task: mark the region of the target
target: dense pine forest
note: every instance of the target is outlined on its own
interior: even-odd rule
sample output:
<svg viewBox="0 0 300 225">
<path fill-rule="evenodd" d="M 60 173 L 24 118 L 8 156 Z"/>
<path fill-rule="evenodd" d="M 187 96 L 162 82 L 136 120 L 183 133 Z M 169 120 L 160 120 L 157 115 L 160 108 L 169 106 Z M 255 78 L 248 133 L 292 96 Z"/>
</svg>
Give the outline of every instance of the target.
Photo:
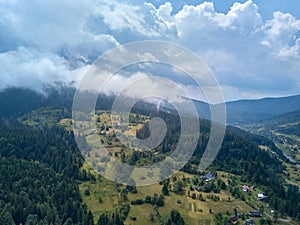
<svg viewBox="0 0 300 225">
<path fill-rule="evenodd" d="M 93 217 L 81 200 L 78 189 L 77 180 L 85 179 L 84 174 L 81 174 L 79 169 L 83 161 L 81 156 L 77 149 L 73 136 L 60 127 L 52 127 L 34 128 L 21 124 L 16 121 L 1 121 L 0 126 L 0 184 L 1 188 L 0 193 L 0 224 L 84 224 L 88 225 L 93 223 Z"/>
</svg>

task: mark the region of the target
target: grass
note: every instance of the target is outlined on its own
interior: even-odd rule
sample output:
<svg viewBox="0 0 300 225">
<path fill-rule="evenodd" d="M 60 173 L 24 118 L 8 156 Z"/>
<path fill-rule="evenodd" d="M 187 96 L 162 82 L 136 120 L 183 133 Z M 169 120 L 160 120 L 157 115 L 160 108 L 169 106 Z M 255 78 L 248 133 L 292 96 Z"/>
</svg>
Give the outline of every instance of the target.
<svg viewBox="0 0 300 225">
<path fill-rule="evenodd" d="M 118 192 L 115 184 L 103 178 L 101 182 L 97 181 L 96 183 L 88 182 L 84 182 L 80 184 L 79 185 L 80 194 L 81 194 L 83 200 L 87 205 L 89 210 L 93 213 L 95 222 L 97 222 L 101 213 L 109 213 L 113 211 L 114 209 L 118 204 Z M 89 190 L 90 191 L 90 195 L 85 195 L 85 190 Z M 101 198 L 102 204 L 100 201 Z"/>
<path fill-rule="evenodd" d="M 154 213 L 155 215 L 155 212 L 152 205 L 146 204 L 142 205 L 144 206 L 138 206 L 134 205 L 133 207 L 131 204 L 131 208 L 128 216 L 124 223 L 126 225 L 132 225 L 136 224 L 137 225 L 144 224 L 148 224 L 159 225 L 159 222 L 156 216 L 152 222 L 150 219 L 150 213 Z M 138 219 L 135 221 L 134 221 L 130 218 L 135 217 Z"/>
<path fill-rule="evenodd" d="M 158 225 L 160 219 L 168 219 L 173 208 L 178 210 L 186 223 L 186 224 L 215 225 L 214 218 L 216 213 L 226 214 L 230 216 L 234 214 L 234 209 L 237 209 L 239 213 L 246 213 L 252 210 L 258 209 L 262 203 L 257 200 L 257 193 L 261 190 L 252 191 L 252 195 L 249 196 L 247 193 L 242 193 L 247 200 L 243 201 L 235 198 L 229 193 L 228 180 L 234 177 L 237 181 L 237 186 L 241 188 L 244 185 L 252 185 L 239 183 L 240 178 L 224 172 L 218 172 L 218 179 L 222 179 L 227 185 L 227 190 L 223 190 L 219 193 L 201 193 L 206 201 L 200 201 L 198 197 L 200 193 L 196 191 L 190 191 L 191 196 L 194 192 L 197 196 L 196 200 L 188 196 L 189 187 L 192 183 L 193 175 L 182 172 L 179 172 L 175 175 L 178 181 L 185 179 L 185 183 L 184 192 L 180 195 L 170 192 L 168 196 L 165 196 L 163 208 L 144 203 L 143 205 L 130 205 L 130 210 L 129 214 L 124 222 L 125 225 L 144 224 L 151 224 Z M 97 178 L 97 182 L 82 182 L 79 186 L 81 195 L 89 210 L 91 209 L 96 223 L 101 213 L 108 213 L 113 211 L 120 203 L 120 190 L 125 186 L 119 186 L 103 178 Z M 86 133 L 88 142 L 95 148 L 101 148 L 99 140 L 103 140 L 103 145 L 112 153 L 119 152 L 121 149 L 119 141 L 111 137 L 111 143 L 108 147 L 108 139 L 113 133 L 111 126 L 111 118 L 109 112 L 101 111 L 96 113 L 95 118 L 95 122 L 99 116 L 101 119 L 96 132 L 90 132 Z M 159 197 L 163 186 L 159 184 L 147 185 L 149 186 L 137 187 L 137 194 L 128 193 L 128 205 L 133 200 L 146 198 L 146 196 L 152 196 L 155 192 Z M 143 123 L 129 124 L 129 128 L 122 133 L 128 136 L 135 136 L 137 129 L 140 129 L 148 118 L 145 118 Z M 219 197 L 220 201 L 215 201 L 208 199 L 207 195 L 213 195 Z M 67 120 L 63 120 L 59 122 L 67 128 L 71 122 Z M 106 126 L 105 131 L 99 129 L 102 123 Z M 84 122 L 76 124 L 78 126 L 89 126 Z M 89 170 L 89 166 L 85 163 L 82 169 Z M 113 116 L 113 121 L 118 121 L 121 119 Z M 292 174 L 292 167 L 287 167 L 290 174 Z M 154 220 L 150 220 L 150 214 L 154 214 Z M 268 150 L 266 146 L 260 146 L 261 149 Z M 143 179 L 137 175 L 134 180 Z M 89 189 L 90 195 L 86 195 L 85 191 Z M 269 209 L 264 207 L 266 212 L 270 214 Z M 259 219 L 254 220 L 259 224 Z M 122 130 L 115 130 L 116 133 Z M 179 199 L 182 203 L 177 203 Z M 293 172 L 292 178 L 295 179 Z M 135 217 L 136 221 L 131 219 Z M 97 177 L 97 173 L 93 171 Z M 172 180 L 170 184 L 172 187 Z"/>
<path fill-rule="evenodd" d="M 61 125 L 64 127 L 65 127 L 65 129 L 69 131 L 70 130 L 72 129 L 71 122 L 72 120 L 68 118 L 64 118 L 66 119 L 62 119 L 59 123 Z"/>
<path fill-rule="evenodd" d="M 249 196 L 247 193 L 242 193 L 245 195 L 246 201 L 242 201 L 231 196 L 227 190 L 217 194 L 213 193 L 201 193 L 205 200 L 205 201 L 198 200 L 199 192 L 194 191 L 197 195 L 197 200 L 187 196 L 190 183 L 189 183 L 194 176 L 183 172 L 179 172 L 175 175 L 178 181 L 179 180 L 185 179 L 186 186 L 182 194 L 176 194 L 170 191 L 169 195 L 164 198 L 165 203 L 163 207 L 157 207 L 147 203 L 140 205 L 130 205 L 130 210 L 129 214 L 124 222 L 125 225 L 146 224 L 160 225 L 160 219 L 168 219 L 173 208 L 174 209 L 178 210 L 186 223 L 187 224 L 205 224 L 214 225 L 214 214 L 221 213 L 231 216 L 234 212 L 235 207 L 239 213 L 246 213 L 252 210 L 258 209 L 262 203 L 257 200 L 257 193 L 261 190 L 257 189 Z M 108 213 L 113 211 L 120 203 L 119 190 L 125 187 L 116 184 L 101 177 L 98 177 L 96 182 L 82 182 L 79 186 L 81 195 L 89 210 L 91 209 L 96 223 L 101 213 Z M 128 203 L 136 199 L 144 199 L 148 196 L 151 196 L 155 193 L 161 195 L 162 185 L 158 184 L 154 184 L 152 185 L 137 187 L 137 194 L 128 193 Z M 231 175 L 223 172 L 218 172 L 218 177 L 227 182 L 227 181 Z M 212 194 L 219 197 L 221 201 L 214 201 L 206 197 Z M 97 175 L 97 173 L 89 168 L 88 164 L 85 163 L 82 169 L 89 170 L 94 174 Z M 90 190 L 90 195 L 85 195 L 85 190 Z M 154 214 L 154 220 L 150 220 L 150 214 Z M 270 213 L 268 208 L 264 206 L 265 212 Z M 259 219 L 255 218 L 254 220 L 259 224 Z M 277 224 L 282 225 L 287 223 L 279 222 Z M 244 185 L 238 182 L 237 185 L 241 186 Z M 177 203 L 179 199 L 182 203 Z M 131 219 L 135 217 L 136 221 Z M 190 191 L 190 195 L 194 192 Z M 99 202 L 100 197 L 102 202 Z M 170 184 L 172 187 L 172 180 Z M 230 202 L 228 199 L 230 196 Z M 209 212 L 211 209 L 212 213 Z"/>
<path fill-rule="evenodd" d="M 223 191 L 219 194 L 214 194 L 215 196 L 219 196 L 221 200 L 219 201 L 208 200 L 206 195 L 210 195 L 213 193 L 205 193 L 201 192 L 202 196 L 207 200 L 205 202 L 187 196 L 188 184 L 184 191 L 181 195 L 170 192 L 168 196 L 165 196 L 164 202 L 165 202 L 164 206 L 156 209 L 153 205 L 146 203 L 142 205 L 132 205 L 128 216 L 124 223 L 127 225 L 132 224 L 159 224 L 159 218 L 165 219 L 169 218 L 172 209 L 178 210 L 187 224 L 207 224 L 214 225 L 214 214 L 219 213 L 225 214 L 228 213 L 233 214 L 235 208 L 237 208 L 239 212 L 245 213 L 253 209 L 243 201 L 235 199 L 227 191 Z M 104 212 L 111 212 L 118 206 L 120 199 L 117 185 L 103 178 L 102 178 L 94 183 L 90 182 L 84 182 L 79 185 L 81 194 L 84 201 L 95 216 L 95 223 L 98 219 L 100 214 Z M 137 187 L 137 193 L 135 194 L 129 193 L 127 204 L 136 199 L 145 199 L 147 195 L 151 197 L 154 193 L 161 194 L 162 186 L 163 185 L 156 184 L 146 186 Z M 188 183 L 188 178 L 192 178 L 194 176 L 186 173 L 180 172 L 176 174 L 177 179 L 186 178 L 186 182 Z M 150 213 L 154 214 L 154 221 L 150 221 Z M 85 191 L 87 188 L 90 192 L 89 196 L 85 195 Z M 134 216 L 138 219 L 135 221 L 131 220 Z M 88 169 L 88 165 L 84 165 L 84 169 Z M 101 197 L 102 203 L 98 202 Z M 156 216 L 158 211 L 160 217 Z M 210 209 L 212 210 L 212 214 L 209 213 Z M 228 197 L 230 197 L 230 202 L 228 202 Z M 197 195 L 200 193 L 195 191 Z M 181 203 L 177 202 L 181 199 Z M 118 188 L 123 188 L 122 186 Z"/>
<path fill-rule="evenodd" d="M 296 167 L 295 165 L 291 165 L 291 164 L 286 163 L 284 164 L 286 167 L 286 172 L 285 170 L 286 174 L 285 179 L 286 179 L 288 183 L 296 185 L 300 187 L 300 175 L 299 177 L 300 172 L 300 168 Z"/>
</svg>

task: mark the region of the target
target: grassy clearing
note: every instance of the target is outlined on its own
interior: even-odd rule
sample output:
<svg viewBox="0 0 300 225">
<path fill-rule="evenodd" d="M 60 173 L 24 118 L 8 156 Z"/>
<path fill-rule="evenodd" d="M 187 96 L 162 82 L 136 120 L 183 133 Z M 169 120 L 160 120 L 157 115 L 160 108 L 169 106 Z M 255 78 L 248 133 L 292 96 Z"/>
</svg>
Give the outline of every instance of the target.
<svg viewBox="0 0 300 225">
<path fill-rule="evenodd" d="M 253 209 L 246 202 L 233 198 L 228 191 L 223 191 L 218 194 L 200 192 L 206 201 L 201 201 L 197 198 L 195 199 L 188 197 L 188 185 L 187 183 L 182 194 L 176 194 L 170 191 L 169 195 L 164 198 L 164 207 L 159 207 L 146 203 L 139 205 L 131 205 L 129 214 L 124 223 L 127 225 L 132 224 L 159 224 L 159 219 L 165 219 L 169 218 L 172 209 L 177 209 L 187 224 L 207 224 L 214 225 L 214 215 L 217 213 L 232 215 L 235 207 L 240 213 L 245 213 Z M 84 182 L 79 185 L 81 194 L 84 201 L 95 216 L 95 222 L 97 221 L 101 213 L 108 213 L 114 210 L 120 203 L 120 189 L 124 188 L 123 186 L 119 186 L 103 178 L 98 178 L 96 182 Z M 128 198 L 127 203 L 137 199 L 144 199 L 148 196 L 153 196 L 154 193 L 161 195 L 162 185 L 157 184 L 147 186 L 137 187 L 137 194 L 128 193 Z M 186 182 L 188 182 L 187 178 L 191 178 L 194 176 L 186 173 L 180 172 L 176 175 L 178 181 L 184 177 L 186 178 Z M 215 201 L 208 199 L 208 195 L 213 195 L 220 197 L 220 201 Z M 89 190 L 90 195 L 85 194 L 85 190 Z M 84 169 L 88 169 L 88 165 L 84 165 Z M 152 222 L 150 214 L 154 215 Z M 198 197 L 199 192 L 195 191 Z M 172 185 L 172 180 L 170 183 L 170 188 Z M 135 216 L 136 221 L 132 220 Z M 228 197 L 230 197 L 230 202 L 228 201 Z M 252 196 L 254 201 L 255 196 Z M 227 178 L 223 177 L 225 181 Z M 191 195 L 194 192 L 190 192 Z"/>
<path fill-rule="evenodd" d="M 152 206 L 148 204 L 144 204 L 143 206 L 138 206 L 136 205 L 132 206 L 131 204 L 131 208 L 128 216 L 124 223 L 126 225 L 133 225 L 148 224 L 159 225 L 159 222 L 157 218 L 155 216 L 154 221 L 151 221 L 150 218 L 150 213 L 156 214 Z M 134 221 L 130 218 L 135 217 L 136 217 L 136 221 Z"/>
<path fill-rule="evenodd" d="M 113 211 L 116 206 L 118 206 L 118 200 L 119 198 L 117 188 L 115 184 L 103 178 L 101 182 L 97 181 L 96 183 L 88 182 L 84 182 L 80 184 L 79 185 L 80 192 L 83 200 L 87 205 L 89 210 L 91 210 L 94 216 L 95 222 L 97 222 L 101 213 L 109 213 Z M 91 195 L 86 195 L 84 191 L 89 190 L 90 194 Z"/>
<path fill-rule="evenodd" d="M 286 166 L 285 177 L 288 183 L 296 185 L 300 187 L 300 168 L 294 165 L 292 165 L 287 163 L 283 164 Z"/>
<path fill-rule="evenodd" d="M 182 194 L 175 194 L 174 192 L 170 191 L 169 195 L 164 197 L 164 206 L 159 207 L 146 203 L 139 205 L 130 205 L 130 210 L 129 214 L 124 222 L 125 225 L 146 224 L 151 224 L 158 225 L 160 219 L 168 219 L 173 208 L 174 209 L 178 210 L 187 224 L 204 224 L 215 225 L 214 218 L 217 213 L 221 213 L 229 217 L 233 215 L 236 208 L 239 213 L 246 213 L 250 211 L 259 209 L 261 205 L 264 205 L 264 211 L 270 215 L 270 209 L 265 206 L 265 204 L 257 200 L 257 194 L 260 190 L 259 189 L 253 190 L 251 195 L 244 193 L 245 197 L 245 201 L 234 198 L 229 192 L 224 190 L 217 194 L 215 193 L 207 193 L 194 191 L 190 191 L 190 197 L 193 192 L 197 195 L 196 199 L 188 197 L 189 185 L 189 178 L 192 179 L 195 175 L 180 172 L 175 175 L 178 181 L 185 178 L 185 186 Z M 117 185 L 103 178 L 99 177 L 96 182 L 84 182 L 79 185 L 81 194 L 84 202 L 88 205 L 88 209 L 92 211 L 95 217 L 95 222 L 97 222 L 100 214 L 112 212 L 120 203 L 120 190 L 125 187 Z M 129 205 L 132 200 L 140 199 L 144 199 L 148 196 L 152 196 L 155 193 L 160 196 L 163 186 L 159 184 L 155 184 L 147 186 L 137 187 L 137 194 L 127 193 L 128 200 L 126 201 Z M 229 178 L 233 179 L 231 175 L 224 173 L 218 173 L 218 177 L 227 182 Z M 209 198 L 209 195 L 213 195 L 219 197 L 220 200 L 215 201 Z M 201 201 L 198 199 L 200 193 L 206 201 Z M 282 222 L 278 222 L 277 224 L 293 224 L 293 222 L 286 223 Z M 90 195 L 86 195 L 85 191 L 89 189 Z M 87 164 L 84 165 L 83 169 L 89 169 Z M 259 219 L 253 219 L 259 224 Z M 238 182 L 237 186 L 242 186 L 242 184 Z M 172 187 L 172 178 L 169 187 Z M 136 218 L 135 222 L 132 218 Z M 153 219 L 151 221 L 151 214 Z"/>
</svg>

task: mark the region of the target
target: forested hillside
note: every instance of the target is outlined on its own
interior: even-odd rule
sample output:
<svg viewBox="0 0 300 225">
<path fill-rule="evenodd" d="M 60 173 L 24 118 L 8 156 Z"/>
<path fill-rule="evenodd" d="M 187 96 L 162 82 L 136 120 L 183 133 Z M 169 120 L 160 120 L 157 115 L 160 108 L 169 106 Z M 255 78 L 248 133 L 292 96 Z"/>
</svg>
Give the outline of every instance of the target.
<svg viewBox="0 0 300 225">
<path fill-rule="evenodd" d="M 290 161 L 296 164 L 300 162 L 300 110 L 295 111 L 275 116 L 270 119 L 262 121 L 258 123 L 252 123 L 242 126 L 246 130 L 249 132 L 267 137 L 275 143 L 285 155 L 287 155 Z"/>
<path fill-rule="evenodd" d="M 15 121 L 0 121 L 0 209 L 0 224 L 85 224 L 87 225 L 92 224 L 93 217 L 81 200 L 78 187 L 76 180 L 80 179 L 84 179 L 84 174 L 81 174 L 79 169 L 83 161 L 82 157 L 78 151 L 72 134 L 68 133 L 61 127 L 44 128 L 35 128 L 23 125 Z"/>
<path fill-rule="evenodd" d="M 112 212 L 104 215 L 100 218 L 94 216 L 83 202 L 78 185 L 81 181 L 95 181 L 94 175 L 82 169 L 83 159 L 78 150 L 72 131 L 58 124 L 63 118 L 71 118 L 71 92 L 65 92 L 55 92 L 44 98 L 32 97 L 34 103 L 36 98 L 39 104 L 29 104 L 27 109 L 18 111 L 18 107 L 13 104 L 4 103 L 8 109 L 1 108 L 0 137 L 0 224 L 76 224 L 91 225 L 96 221 L 108 220 L 115 221 L 118 216 Z M 241 183 L 247 182 L 257 186 L 269 196 L 269 205 L 283 215 L 287 215 L 300 220 L 300 194 L 299 189 L 296 185 L 288 184 L 285 180 L 283 174 L 285 167 L 282 163 L 282 155 L 273 142 L 263 137 L 251 134 L 236 128 L 228 127 L 221 150 L 213 163 L 209 168 L 210 171 L 221 171 L 238 176 Z M 124 157 L 123 160 L 129 164 L 136 165 L 150 164 L 165 157 L 172 152 L 178 140 L 180 128 L 180 121 L 177 114 L 163 108 L 159 110 L 151 104 L 141 102 L 133 109 L 137 113 L 153 117 L 159 116 L 164 119 L 168 127 L 166 138 L 155 150 L 158 154 L 131 152 L 116 153 Z M 182 170 L 188 174 L 199 174 L 198 165 L 207 143 L 210 131 L 210 122 L 206 120 L 201 120 L 201 127 L 199 141 L 194 154 L 189 162 Z M 104 97 L 98 100 L 97 108 L 109 109 L 113 101 L 113 97 Z M 149 137 L 149 131 L 147 121 L 146 125 L 137 130 L 137 137 L 144 138 Z M 232 196 L 242 199 L 239 189 L 233 188 L 229 190 Z M 1 98 L 4 102 L 13 99 L 7 95 Z M 117 219 L 121 225 L 126 218 L 121 220 Z M 21 94 L 17 99 L 23 99 Z M 23 101 L 19 100 L 15 104 Z"/>
<path fill-rule="evenodd" d="M 236 128 L 228 128 L 220 151 L 209 169 L 228 172 L 234 174 L 241 175 L 241 182 L 250 182 L 261 187 L 269 197 L 270 205 L 282 213 L 286 213 L 290 216 L 300 219 L 300 192 L 298 186 L 287 184 L 283 177 L 284 167 L 279 157 L 275 152 L 280 152 L 272 142 L 263 137 L 255 135 L 246 135 L 246 132 Z M 197 168 L 208 141 L 210 126 L 210 122 L 206 121 L 201 121 L 201 132 L 199 141 L 193 157 L 182 170 L 191 173 L 197 173 Z M 170 147 L 176 145 L 176 139 L 179 135 L 180 127 L 179 118 L 175 116 L 171 116 L 162 112 L 159 116 L 165 119 L 169 125 L 170 132 L 168 132 L 163 146 L 159 146 L 157 150 L 162 150 L 167 153 L 172 150 Z M 147 126 L 138 131 L 138 136 L 142 138 L 147 136 Z M 268 150 L 258 147 L 263 143 Z"/>
</svg>

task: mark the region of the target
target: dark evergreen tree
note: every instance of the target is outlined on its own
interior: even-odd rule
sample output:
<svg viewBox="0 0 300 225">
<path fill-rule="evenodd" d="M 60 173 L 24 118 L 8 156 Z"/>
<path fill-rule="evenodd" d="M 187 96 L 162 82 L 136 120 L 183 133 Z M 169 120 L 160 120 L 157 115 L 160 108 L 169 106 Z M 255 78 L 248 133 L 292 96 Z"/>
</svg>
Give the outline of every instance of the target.
<svg viewBox="0 0 300 225">
<path fill-rule="evenodd" d="M 165 195 L 165 196 L 169 195 L 169 187 L 168 189 L 169 183 L 168 182 L 164 182 L 162 190 L 163 195 Z"/>
<path fill-rule="evenodd" d="M 100 216 L 97 224 L 100 225 L 109 225 L 109 218 L 107 214 L 101 214 Z"/>
<path fill-rule="evenodd" d="M 171 212 L 170 218 L 169 218 L 165 224 L 176 225 L 184 225 L 185 223 L 183 219 L 178 210 L 174 209 Z"/>
</svg>

